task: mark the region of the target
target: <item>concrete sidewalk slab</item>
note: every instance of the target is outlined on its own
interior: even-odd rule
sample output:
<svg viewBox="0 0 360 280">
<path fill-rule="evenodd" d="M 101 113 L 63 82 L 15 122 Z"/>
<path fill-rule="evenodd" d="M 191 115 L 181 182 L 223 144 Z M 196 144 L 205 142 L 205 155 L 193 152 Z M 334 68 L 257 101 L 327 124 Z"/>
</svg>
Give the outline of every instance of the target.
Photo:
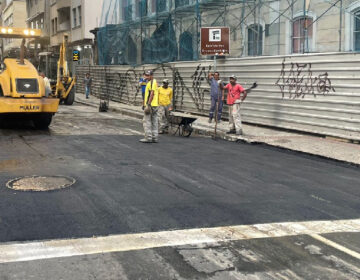
<svg viewBox="0 0 360 280">
<path fill-rule="evenodd" d="M 295 132 L 287 131 L 271 128 L 247 124 L 243 124 L 243 130 L 244 134 L 240 136 L 225 134 L 228 130 L 228 122 L 221 122 L 217 127 L 217 137 L 230 141 L 241 141 L 253 144 L 264 144 L 276 147 L 313 155 L 331 159 L 356 165 L 360 165 L 360 145 L 343 141 L 339 141 L 333 138 L 328 138 Z M 140 106 L 129 105 L 116 102 L 110 102 L 110 110 L 132 117 L 139 119 L 143 119 L 143 112 Z M 203 135 L 214 136 L 215 128 L 215 123 L 209 124 L 207 117 L 197 116 L 197 120 L 193 123 L 193 127 L 196 133 Z M 76 102 L 94 107 L 99 107 L 100 101 L 97 97 L 92 96 L 87 100 L 84 95 L 76 95 Z M 188 116 L 194 116 L 190 114 Z"/>
</svg>

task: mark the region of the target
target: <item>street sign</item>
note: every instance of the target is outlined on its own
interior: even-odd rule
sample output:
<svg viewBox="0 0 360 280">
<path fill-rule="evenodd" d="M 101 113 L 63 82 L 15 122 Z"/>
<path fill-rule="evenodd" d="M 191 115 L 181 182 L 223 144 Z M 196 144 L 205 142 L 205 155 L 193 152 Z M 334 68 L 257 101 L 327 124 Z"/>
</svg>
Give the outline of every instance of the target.
<svg viewBox="0 0 360 280">
<path fill-rule="evenodd" d="M 80 51 L 78 50 L 74 50 L 73 53 L 73 61 L 79 61 L 80 57 Z"/>
<path fill-rule="evenodd" d="M 230 54 L 230 29 L 227 27 L 205 27 L 201 29 L 201 54 L 209 56 L 210 55 L 217 55 L 221 56 Z"/>
</svg>

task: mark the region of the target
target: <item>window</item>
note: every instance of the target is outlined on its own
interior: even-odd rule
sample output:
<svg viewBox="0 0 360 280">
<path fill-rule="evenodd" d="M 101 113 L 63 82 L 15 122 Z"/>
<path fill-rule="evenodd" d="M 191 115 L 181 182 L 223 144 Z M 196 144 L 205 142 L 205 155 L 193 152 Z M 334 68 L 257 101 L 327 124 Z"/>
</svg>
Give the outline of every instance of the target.
<svg viewBox="0 0 360 280">
<path fill-rule="evenodd" d="M 293 25 L 292 32 L 293 30 L 292 43 L 292 52 L 294 53 L 298 53 L 309 52 L 312 50 L 313 28 L 313 19 L 309 17 L 301 17 L 294 20 Z"/>
<path fill-rule="evenodd" d="M 78 25 L 81 26 L 82 24 L 82 10 L 81 6 L 78 6 L 78 9 L 79 21 Z"/>
<path fill-rule="evenodd" d="M 189 0 L 175 0 L 175 8 L 181 7 L 187 5 L 189 5 Z"/>
<path fill-rule="evenodd" d="M 167 6 L 166 3 L 168 1 L 164 0 L 157 0 L 156 3 L 156 10 L 158 13 L 166 11 Z"/>
<path fill-rule="evenodd" d="M 137 5 L 137 17 L 143 17 L 147 16 L 147 11 L 148 7 L 147 4 L 147 0 L 138 0 Z"/>
<path fill-rule="evenodd" d="M 53 18 L 51 21 L 51 26 L 52 34 L 55 34 L 55 21 Z"/>
<path fill-rule="evenodd" d="M 57 32 L 57 18 L 54 18 L 53 21 L 53 34 L 56 34 Z"/>
<path fill-rule="evenodd" d="M 76 8 L 74 8 L 72 9 L 73 19 L 73 27 L 77 27 L 77 19 Z"/>
<path fill-rule="evenodd" d="M 360 10 L 358 10 L 354 15 L 354 49 L 356 51 L 360 51 Z"/>
<path fill-rule="evenodd" d="M 5 26 L 12 26 L 13 22 L 13 15 L 11 15 L 7 18 L 6 18 L 4 22 Z"/>
<path fill-rule="evenodd" d="M 152 3 L 151 8 L 151 12 L 154 13 L 156 12 L 156 3 L 157 1 L 156 0 L 152 0 L 151 5 Z"/>
<path fill-rule="evenodd" d="M 263 29 L 262 25 L 258 24 L 253 24 L 248 27 L 248 55 L 251 56 L 257 56 L 262 55 L 263 37 Z"/>
<path fill-rule="evenodd" d="M 132 8 L 133 8 L 131 4 L 131 1 L 128 0 L 124 0 L 123 3 L 123 19 L 124 21 L 128 21 L 132 19 L 132 10 L 133 12 Z"/>
</svg>

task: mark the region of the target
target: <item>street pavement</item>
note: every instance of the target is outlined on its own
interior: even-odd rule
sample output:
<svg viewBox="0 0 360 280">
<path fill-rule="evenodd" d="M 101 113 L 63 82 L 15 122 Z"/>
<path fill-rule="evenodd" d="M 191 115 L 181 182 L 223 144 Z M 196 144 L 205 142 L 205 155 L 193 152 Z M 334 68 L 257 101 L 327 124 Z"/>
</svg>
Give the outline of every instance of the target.
<svg viewBox="0 0 360 280">
<path fill-rule="evenodd" d="M 360 208 L 359 167 L 267 146 L 230 142 L 203 136 L 186 138 L 170 135 L 161 136 L 159 144 L 144 144 L 137 142 L 142 136 L 142 125 L 140 121 L 115 112 L 99 113 L 96 108 L 77 104 L 61 107 L 49 131 L 35 131 L 30 124 L 15 123 L 9 128 L 0 131 L 0 279 L 239 279 L 360 279 Z M 32 175 L 73 177 L 77 182 L 69 188 L 50 192 L 24 192 L 8 189 L 5 183 L 12 179 Z"/>
<path fill-rule="evenodd" d="M 217 137 L 225 140 L 237 142 L 241 141 L 246 143 L 267 145 L 284 149 L 318 156 L 324 158 L 328 158 L 355 165 L 360 166 L 360 148 L 359 141 L 348 141 L 344 139 L 333 137 L 326 137 L 288 130 L 283 130 L 272 127 L 265 127 L 247 123 L 243 123 L 243 135 L 239 136 L 225 134 L 229 130 L 228 122 L 224 121 L 217 125 Z M 214 136 L 215 128 L 215 123 L 209 124 L 206 116 L 193 115 L 188 113 L 180 113 L 197 119 L 193 124 L 194 132 L 203 135 Z M 110 110 L 132 117 L 142 119 L 143 113 L 141 106 L 137 106 L 110 101 Z M 98 108 L 100 102 L 98 98 L 92 95 L 90 99 L 85 99 L 84 94 L 80 94 L 75 97 L 78 103 Z"/>
</svg>

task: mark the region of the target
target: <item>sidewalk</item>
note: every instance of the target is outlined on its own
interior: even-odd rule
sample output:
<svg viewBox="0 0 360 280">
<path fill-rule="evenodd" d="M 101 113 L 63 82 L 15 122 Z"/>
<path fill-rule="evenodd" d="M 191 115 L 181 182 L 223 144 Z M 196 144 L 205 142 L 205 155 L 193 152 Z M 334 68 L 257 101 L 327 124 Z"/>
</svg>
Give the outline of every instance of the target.
<svg viewBox="0 0 360 280">
<path fill-rule="evenodd" d="M 231 141 L 242 141 L 253 144 L 263 144 L 304 153 L 332 159 L 357 165 L 360 165 L 360 145 L 330 138 L 326 138 L 304 134 L 263 127 L 259 127 L 254 125 L 243 124 L 243 130 L 244 134 L 242 136 L 226 135 L 226 131 L 228 131 L 227 122 L 223 122 L 217 126 L 217 137 Z M 110 101 L 110 110 L 116 112 L 135 118 L 142 119 L 143 115 L 143 110 L 139 107 Z M 214 135 L 214 124 L 208 124 L 208 117 L 195 116 L 199 119 L 194 123 L 193 127 L 196 133 L 204 135 Z M 93 96 L 88 99 L 83 95 L 76 95 L 76 102 L 86 105 L 99 108 L 99 99 Z"/>
</svg>

